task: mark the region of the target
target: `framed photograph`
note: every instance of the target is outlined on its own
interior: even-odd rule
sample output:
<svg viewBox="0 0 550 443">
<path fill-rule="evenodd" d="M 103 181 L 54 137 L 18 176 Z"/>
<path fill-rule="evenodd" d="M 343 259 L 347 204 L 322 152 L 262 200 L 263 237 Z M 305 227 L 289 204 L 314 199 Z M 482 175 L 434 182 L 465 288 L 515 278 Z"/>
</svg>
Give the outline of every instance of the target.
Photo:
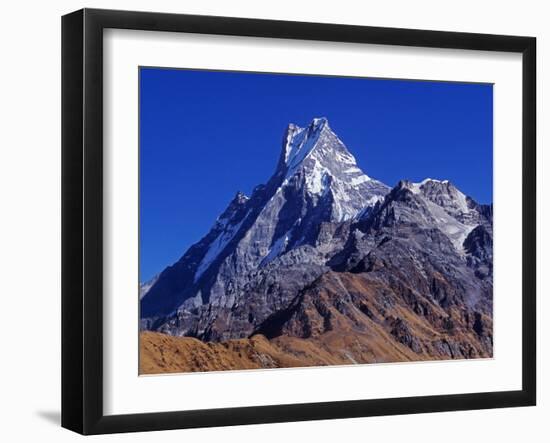
<svg viewBox="0 0 550 443">
<path fill-rule="evenodd" d="M 92 434 L 536 405 L 535 271 L 536 249 L 535 38 L 250 19 L 84 9 L 62 17 L 62 242 L 62 426 L 83 434 Z"/>
</svg>

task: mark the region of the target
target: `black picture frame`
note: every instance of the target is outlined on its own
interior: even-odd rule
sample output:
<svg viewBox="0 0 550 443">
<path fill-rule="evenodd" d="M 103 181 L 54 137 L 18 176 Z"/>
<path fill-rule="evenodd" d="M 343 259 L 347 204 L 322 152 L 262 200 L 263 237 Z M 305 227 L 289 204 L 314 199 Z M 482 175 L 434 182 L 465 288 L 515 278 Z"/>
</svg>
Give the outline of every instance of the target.
<svg viewBox="0 0 550 443">
<path fill-rule="evenodd" d="M 64 16 L 62 20 L 62 426 L 83 434 L 95 434 L 295 421 L 523 406 L 536 405 L 536 93 L 536 38 L 417 30 L 172 14 L 83 9 Z M 325 41 L 510 52 L 522 54 L 523 73 L 522 124 L 523 188 L 522 231 L 522 390 L 510 391 L 315 403 L 119 415 L 104 415 L 103 406 L 102 268 L 103 264 L 103 146 L 103 30 L 108 28 Z"/>
</svg>

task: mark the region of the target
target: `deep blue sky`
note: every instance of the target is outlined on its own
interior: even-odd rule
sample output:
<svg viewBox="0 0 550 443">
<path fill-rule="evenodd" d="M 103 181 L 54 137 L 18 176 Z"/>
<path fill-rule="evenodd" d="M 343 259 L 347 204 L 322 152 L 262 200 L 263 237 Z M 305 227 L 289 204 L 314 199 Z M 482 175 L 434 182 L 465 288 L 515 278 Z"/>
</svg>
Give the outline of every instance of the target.
<svg viewBox="0 0 550 443">
<path fill-rule="evenodd" d="M 401 179 L 420 181 L 427 177 L 450 180 L 465 193 L 481 203 L 492 202 L 493 93 L 491 85 L 399 80 L 344 78 L 146 68 L 140 69 L 140 280 L 145 281 L 179 258 L 187 248 L 205 234 L 238 190 L 249 195 L 253 187 L 266 181 L 274 171 L 281 147 L 283 133 L 289 121 L 305 127 L 314 117 L 327 116 L 331 127 L 357 159 L 359 166 L 369 175 L 393 186 Z"/>
</svg>

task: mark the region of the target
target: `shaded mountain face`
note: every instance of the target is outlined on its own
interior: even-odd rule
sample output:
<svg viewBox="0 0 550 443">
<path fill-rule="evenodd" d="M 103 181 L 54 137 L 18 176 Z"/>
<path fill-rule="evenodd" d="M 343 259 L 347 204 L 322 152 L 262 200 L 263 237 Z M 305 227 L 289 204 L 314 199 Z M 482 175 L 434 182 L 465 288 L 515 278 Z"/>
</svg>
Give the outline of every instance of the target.
<svg viewBox="0 0 550 443">
<path fill-rule="evenodd" d="M 335 361 L 348 360 L 352 362 L 389 361 L 436 358 L 468 358 L 492 355 L 492 207 L 478 204 L 447 181 L 427 179 L 420 183 L 401 181 L 392 189 L 362 172 L 352 155 L 331 129 L 326 119 L 314 119 L 306 129 L 290 124 L 284 135 L 281 155 L 275 172 L 266 184 L 257 186 L 250 197 L 238 193 L 205 237 L 191 247 L 179 261 L 166 269 L 143 289 L 141 304 L 141 328 L 173 335 L 194 337 L 204 341 L 224 341 L 262 335 L 271 340 L 314 340 L 316 348 L 327 350 L 327 342 L 340 343 L 331 358 Z M 348 355 L 338 348 L 351 339 L 357 349 Z"/>
</svg>

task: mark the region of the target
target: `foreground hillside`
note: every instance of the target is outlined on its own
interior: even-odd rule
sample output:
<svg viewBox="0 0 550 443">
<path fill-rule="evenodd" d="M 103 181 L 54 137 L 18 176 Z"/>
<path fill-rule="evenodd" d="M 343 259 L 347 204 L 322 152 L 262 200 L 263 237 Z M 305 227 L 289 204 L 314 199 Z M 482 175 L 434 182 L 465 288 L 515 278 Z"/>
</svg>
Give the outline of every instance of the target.
<svg viewBox="0 0 550 443">
<path fill-rule="evenodd" d="M 329 273 L 298 297 L 289 308 L 268 319 L 260 330 L 249 338 L 235 339 L 219 342 L 206 342 L 190 337 L 176 337 L 160 333 L 145 331 L 140 334 L 140 373 L 145 374 L 315 366 L 492 357 L 492 320 L 484 315 L 469 318 L 465 311 L 453 310 L 450 316 L 435 307 L 428 313 L 416 314 L 407 304 L 361 275 Z M 350 288 L 343 291 L 340 284 Z"/>
</svg>

